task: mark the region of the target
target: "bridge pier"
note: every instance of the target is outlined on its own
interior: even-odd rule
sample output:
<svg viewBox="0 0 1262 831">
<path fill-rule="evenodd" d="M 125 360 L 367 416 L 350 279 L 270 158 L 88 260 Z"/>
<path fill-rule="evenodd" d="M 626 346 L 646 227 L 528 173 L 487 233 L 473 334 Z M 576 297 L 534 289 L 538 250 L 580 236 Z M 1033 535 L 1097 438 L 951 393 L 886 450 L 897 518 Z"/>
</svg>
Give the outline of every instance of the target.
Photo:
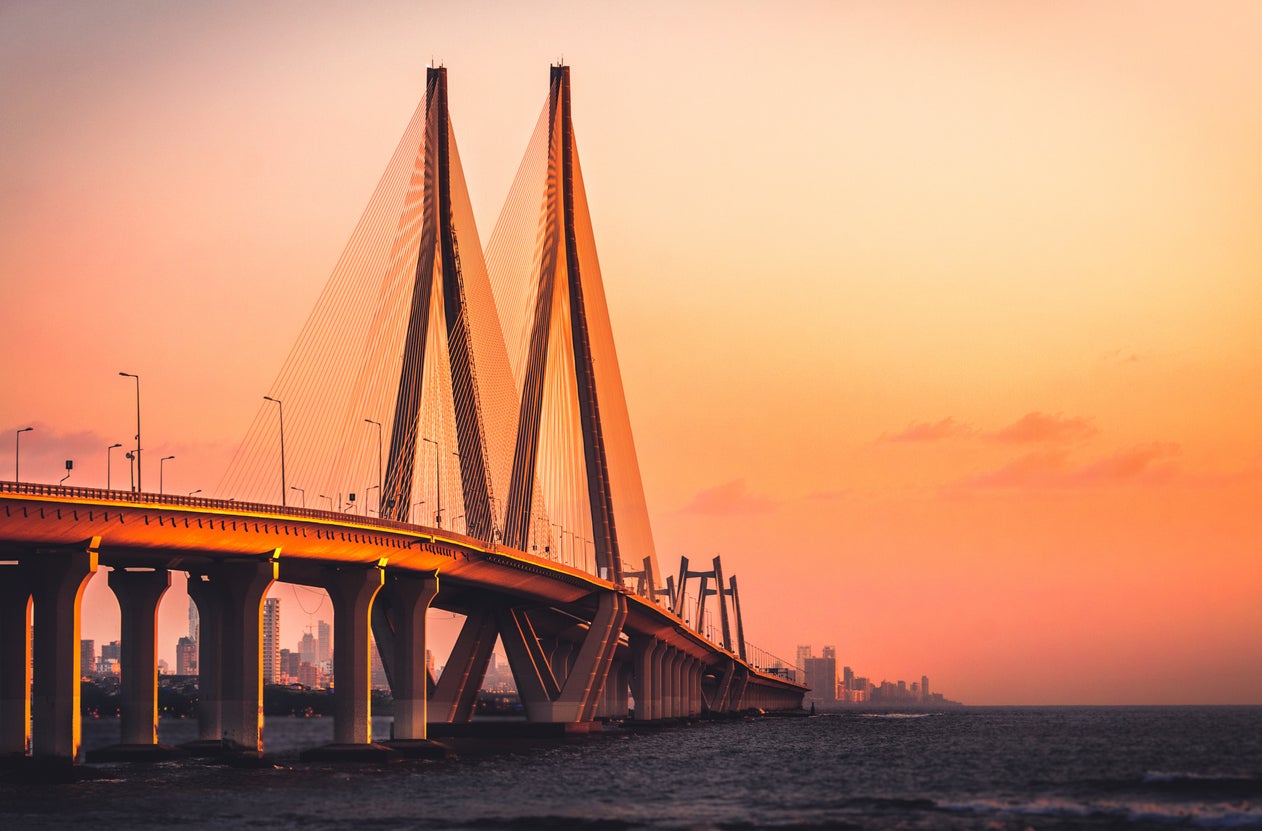
<svg viewBox="0 0 1262 831">
<path fill-rule="evenodd" d="M 393 626 L 390 653 L 390 678 L 394 703 L 393 740 L 427 740 L 427 704 L 430 679 L 425 660 L 427 638 L 426 629 L 426 613 L 438 590 L 438 572 L 428 575 L 390 573 L 377 599 L 389 609 Z M 377 637 L 378 648 L 383 648 L 381 635 Z"/>
<path fill-rule="evenodd" d="M 330 570 L 324 585 L 332 601 L 334 610 L 334 741 L 338 744 L 371 744 L 371 608 L 373 600 L 384 583 L 384 560 L 367 568 L 339 568 Z"/>
<path fill-rule="evenodd" d="M 202 638 L 210 643 L 210 649 L 202 648 L 199 658 L 199 687 L 205 699 L 199 709 L 199 733 L 206 738 L 238 746 L 248 752 L 261 753 L 263 748 L 262 680 L 262 605 L 268 589 L 277 576 L 280 549 L 276 549 L 261 559 L 220 561 L 209 566 L 203 574 L 189 577 L 190 595 L 198 605 Z M 219 735 L 207 736 L 218 716 Z"/>
<path fill-rule="evenodd" d="M 125 745 L 157 745 L 157 634 L 156 619 L 159 602 L 170 585 L 170 573 L 165 569 L 146 571 L 131 571 L 115 568 L 108 574 L 108 584 L 119 602 L 121 621 L 120 653 L 121 691 L 121 743 Z"/>
<path fill-rule="evenodd" d="M 21 567 L 15 563 L 0 565 L 0 757 L 27 754 L 30 742 L 30 656 L 29 649 L 31 594 Z"/>
<path fill-rule="evenodd" d="M 81 742 L 80 691 L 81 667 L 80 659 L 81 601 L 84 588 L 97 569 L 100 538 L 96 537 L 80 545 L 40 548 L 20 559 L 34 603 L 34 683 L 31 707 L 33 717 L 31 756 L 70 761 L 78 760 Z"/>
</svg>

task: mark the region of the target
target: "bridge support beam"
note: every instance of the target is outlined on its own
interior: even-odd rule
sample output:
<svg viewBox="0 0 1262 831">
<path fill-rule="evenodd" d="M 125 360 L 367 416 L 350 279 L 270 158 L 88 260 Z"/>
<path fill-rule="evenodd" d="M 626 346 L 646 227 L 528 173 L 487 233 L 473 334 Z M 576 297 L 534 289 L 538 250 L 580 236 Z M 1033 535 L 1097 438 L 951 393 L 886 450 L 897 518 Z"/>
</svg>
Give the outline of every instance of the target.
<svg viewBox="0 0 1262 831">
<path fill-rule="evenodd" d="M 422 740 L 427 738 L 427 703 L 430 680 L 425 658 L 427 646 L 426 613 L 438 590 L 438 575 L 435 571 L 432 575 L 388 574 L 377 602 L 388 606 L 393 627 L 390 654 L 390 678 L 394 703 L 393 738 L 399 740 Z M 381 649 L 383 638 L 379 635 L 377 639 Z M 374 614 L 374 621 L 381 617 Z"/>
<path fill-rule="evenodd" d="M 34 603 L 34 686 L 32 700 L 33 727 L 31 748 L 32 756 L 73 761 L 78 758 L 81 742 L 80 696 L 81 665 L 80 661 L 81 601 L 86 584 L 97 570 L 100 538 L 95 537 L 77 546 L 41 548 L 21 560 Z"/>
<path fill-rule="evenodd" d="M 146 571 L 128 571 L 116 568 L 108 574 L 108 585 L 115 595 L 120 608 L 121 636 L 120 670 L 121 676 L 121 743 L 125 745 L 157 745 L 157 616 L 158 604 L 170 585 L 170 573 L 165 569 Z"/>
<path fill-rule="evenodd" d="M 30 748 L 30 655 L 29 650 L 31 594 L 21 568 L 16 564 L 0 565 L 0 757 L 12 755 L 25 755 Z"/>
<path fill-rule="evenodd" d="M 621 593 L 603 592 L 596 597 L 596 611 L 576 652 L 567 640 L 560 640 L 548 651 L 536 636 L 526 612 L 515 609 L 503 609 L 498 612 L 500 634 L 529 720 L 534 722 L 567 723 L 590 722 L 600 714 L 610 676 L 613 659 L 627 614 L 627 600 Z M 625 694 L 622 699 L 625 712 Z"/>
<path fill-rule="evenodd" d="M 198 646 L 198 725 L 199 739 L 204 742 L 220 741 L 223 737 L 222 718 L 222 644 L 223 640 L 222 603 L 219 594 L 219 586 L 204 575 L 188 574 L 188 594 L 197 607 L 199 619 Z"/>
<path fill-rule="evenodd" d="M 445 667 L 436 685 L 433 698 L 433 721 L 463 723 L 471 719 L 478 692 L 485 674 L 497 635 L 494 613 L 489 608 L 470 610 Z"/>
</svg>

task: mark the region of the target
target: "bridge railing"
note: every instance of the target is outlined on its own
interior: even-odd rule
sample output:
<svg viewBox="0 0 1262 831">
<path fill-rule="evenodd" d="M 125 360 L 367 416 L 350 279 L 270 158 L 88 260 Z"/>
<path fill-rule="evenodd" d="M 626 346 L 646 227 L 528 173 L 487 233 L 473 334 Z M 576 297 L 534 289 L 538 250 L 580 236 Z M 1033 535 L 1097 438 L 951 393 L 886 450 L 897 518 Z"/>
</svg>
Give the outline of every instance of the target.
<svg viewBox="0 0 1262 831">
<path fill-rule="evenodd" d="M 344 522 L 353 517 L 355 523 L 392 530 L 415 530 L 421 526 L 376 517 L 333 511 L 222 499 L 150 493 L 121 490 L 54 485 L 24 482 L 0 482 L 0 492 L 44 497 L 85 499 L 124 503 L 134 505 L 151 505 L 232 511 L 281 517 L 315 519 Z"/>
</svg>

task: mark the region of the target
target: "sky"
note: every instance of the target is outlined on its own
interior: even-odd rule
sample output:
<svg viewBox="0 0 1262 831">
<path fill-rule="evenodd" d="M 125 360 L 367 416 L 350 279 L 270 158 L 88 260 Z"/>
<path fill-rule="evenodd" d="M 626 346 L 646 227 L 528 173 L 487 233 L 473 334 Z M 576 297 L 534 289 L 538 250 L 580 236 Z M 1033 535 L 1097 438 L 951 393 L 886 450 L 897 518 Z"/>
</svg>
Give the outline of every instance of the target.
<svg viewBox="0 0 1262 831">
<path fill-rule="evenodd" d="M 353 228 L 416 104 L 431 60 L 448 67 L 452 120 L 484 244 L 546 97 L 549 63 L 572 66 L 575 130 L 659 561 L 721 557 L 739 580 L 747 639 L 789 659 L 799 644 L 836 645 L 839 662 L 876 681 L 930 677 L 931 688 L 971 704 L 1262 703 L 1262 325 L 1262 72 L 1262 7 L 1254 3 L 564 3 L 0 3 L 0 412 L 5 436 L 22 427 L 21 478 L 56 483 L 74 458 L 71 484 L 104 485 L 107 446 L 134 436 L 134 386 L 119 371 L 141 374 L 147 461 L 163 454 L 165 490 L 212 494 Z M 117 607 L 101 578 L 85 596 L 84 637 L 117 638 Z M 179 576 L 161 609 L 160 652 L 171 661 L 188 610 Z M 287 645 L 321 612 L 319 596 L 283 586 Z M 0 477 L 11 478 L 14 445 L 0 441 Z M 126 482 L 127 462 L 115 451 L 112 483 Z"/>
</svg>

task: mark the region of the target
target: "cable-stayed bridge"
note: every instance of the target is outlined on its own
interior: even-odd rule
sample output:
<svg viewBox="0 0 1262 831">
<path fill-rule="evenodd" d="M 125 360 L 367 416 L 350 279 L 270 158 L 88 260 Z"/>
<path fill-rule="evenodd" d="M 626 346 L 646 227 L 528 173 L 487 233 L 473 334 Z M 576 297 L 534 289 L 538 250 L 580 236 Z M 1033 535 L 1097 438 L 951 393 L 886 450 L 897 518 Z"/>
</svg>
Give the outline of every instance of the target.
<svg viewBox="0 0 1262 831">
<path fill-rule="evenodd" d="M 335 743 L 370 748 L 369 652 L 375 639 L 395 699 L 393 739 L 402 743 L 426 738 L 428 722 L 467 722 L 497 639 L 504 648 L 529 720 L 580 726 L 630 716 L 649 721 L 749 709 L 798 709 L 805 689 L 780 675 L 744 641 L 737 582 L 717 557 L 707 566 L 663 574 L 655 551 L 618 366 L 572 124 L 569 67 L 553 66 L 547 100 L 485 254 L 477 233 L 448 109 L 446 68 L 429 69 L 425 94 L 330 279 L 224 477 L 220 500 L 171 497 L 143 492 L 139 422 L 135 489 L 124 492 L 0 482 L 0 752 L 75 759 L 79 752 L 79 620 L 82 589 L 103 564 L 122 613 L 123 744 L 156 746 L 156 610 L 174 569 L 185 571 L 201 618 L 199 731 L 203 740 L 262 752 L 262 602 L 275 580 L 327 589 L 334 608 Z M 426 671 L 426 611 L 432 606 L 464 615 L 463 627 L 438 679 Z"/>
</svg>

